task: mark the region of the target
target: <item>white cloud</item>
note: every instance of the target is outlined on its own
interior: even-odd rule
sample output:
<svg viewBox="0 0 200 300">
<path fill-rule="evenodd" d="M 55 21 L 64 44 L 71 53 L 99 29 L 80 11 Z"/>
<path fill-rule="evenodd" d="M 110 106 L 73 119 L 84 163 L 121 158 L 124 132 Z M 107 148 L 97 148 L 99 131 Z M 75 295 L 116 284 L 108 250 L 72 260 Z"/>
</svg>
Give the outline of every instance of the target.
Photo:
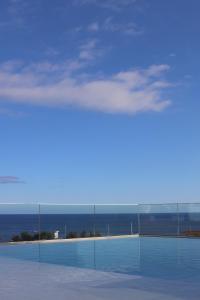
<svg viewBox="0 0 200 300">
<path fill-rule="evenodd" d="M 13 66 L 13 68 L 5 69 L 5 66 L 0 66 L 0 98 L 4 101 L 27 104 L 62 107 L 73 106 L 105 112 L 116 113 L 125 113 L 132 114 L 147 111 L 161 111 L 170 105 L 170 100 L 163 98 L 162 93 L 164 89 L 170 87 L 169 83 L 163 80 L 163 76 L 170 66 L 164 65 L 151 66 L 146 69 L 130 70 L 99 78 L 92 77 L 82 73 L 86 76 L 78 76 L 71 72 L 67 64 L 48 65 L 42 63 L 21 66 L 21 68 Z"/>
<path fill-rule="evenodd" d="M 81 44 L 79 48 L 79 54 L 78 59 L 80 64 L 83 66 L 89 65 L 90 63 L 94 62 L 94 60 L 102 56 L 106 51 L 106 49 L 99 46 L 98 44 L 98 40 L 96 39 L 90 39 L 83 43 Z"/>
<path fill-rule="evenodd" d="M 94 59 L 94 58 L 96 55 L 96 47 L 97 41 L 95 40 L 90 40 L 84 44 L 83 43 L 80 47 L 80 51 L 79 58 L 83 60 L 90 60 Z"/>
<path fill-rule="evenodd" d="M 98 22 L 94 22 L 88 25 L 88 31 L 95 31 L 93 32 L 99 31 L 100 27 Z"/>
<path fill-rule="evenodd" d="M 129 35 L 137 35 L 142 33 L 142 30 L 138 28 L 138 27 L 135 23 L 131 22 L 125 23 L 116 23 L 114 22 L 112 17 L 108 17 L 102 25 L 102 29 L 105 31 L 116 32 L 120 32 Z"/>
<path fill-rule="evenodd" d="M 111 17 L 107 17 L 104 22 L 95 22 L 91 23 L 86 27 L 88 28 L 79 27 L 79 32 L 82 31 L 86 30 L 85 29 L 90 32 L 97 32 L 101 31 L 114 33 L 112 32 L 118 32 L 127 35 L 139 35 L 143 33 L 143 30 L 137 26 L 134 22 L 130 22 L 118 23 L 114 22 L 113 18 Z M 77 32 L 76 28 L 75 31 Z"/>
<path fill-rule="evenodd" d="M 169 65 L 163 64 L 159 65 L 153 65 L 149 67 L 146 71 L 146 73 L 148 76 L 152 76 L 156 77 L 159 76 L 164 72 L 169 70 L 170 69 Z"/>
</svg>

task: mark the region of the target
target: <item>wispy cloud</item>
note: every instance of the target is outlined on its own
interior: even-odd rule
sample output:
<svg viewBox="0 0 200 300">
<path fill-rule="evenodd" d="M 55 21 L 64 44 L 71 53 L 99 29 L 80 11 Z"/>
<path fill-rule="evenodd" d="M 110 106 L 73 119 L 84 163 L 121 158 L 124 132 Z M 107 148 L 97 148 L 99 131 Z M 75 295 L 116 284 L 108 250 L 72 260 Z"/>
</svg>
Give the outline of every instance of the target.
<svg viewBox="0 0 200 300">
<path fill-rule="evenodd" d="M 105 9 L 109 9 L 113 10 L 118 11 L 122 9 L 130 6 L 136 3 L 137 0 L 74 0 L 74 4 L 79 5 L 96 5 Z"/>
<path fill-rule="evenodd" d="M 9 1 L 8 2 L 8 12 L 9 22 L 10 26 L 20 27 L 24 27 L 27 11 L 30 9 L 28 1 L 20 0 L 11 0 Z"/>
<path fill-rule="evenodd" d="M 93 39 L 94 40 L 90 40 L 85 43 L 83 43 L 80 47 L 79 59 L 83 60 L 87 60 L 88 61 L 92 60 L 96 57 L 98 53 L 96 52 L 98 52 L 96 47 L 97 43 L 97 40 Z"/>
<path fill-rule="evenodd" d="M 108 17 L 105 21 L 101 23 L 99 22 L 94 22 L 88 25 L 87 30 L 90 32 L 106 31 L 107 32 L 119 32 L 128 35 L 139 35 L 143 33 L 143 30 L 141 29 L 133 22 L 118 23 L 114 22 L 113 18 L 112 17 Z"/>
<path fill-rule="evenodd" d="M 48 47 L 45 52 L 46 55 L 50 57 L 55 57 L 59 55 L 60 53 L 58 50 L 52 47 Z"/>
<path fill-rule="evenodd" d="M 22 30 L 28 29 L 29 31 L 30 25 L 30 20 L 33 16 L 35 8 L 35 2 L 31 1 L 21 0 L 7 0 L 5 6 L 3 6 L 3 12 L 2 17 L 0 23 L 0 30 L 13 30 L 24 29 Z"/>
<path fill-rule="evenodd" d="M 0 184 L 14 184 L 25 183 L 18 178 L 19 177 L 11 176 L 0 176 Z"/>
<path fill-rule="evenodd" d="M 4 66 L 0 66 L 0 99 L 10 102 L 37 105 L 62 107 L 73 106 L 88 109 L 111 113 L 122 113 L 133 114 L 146 111 L 161 111 L 170 105 L 170 100 L 165 98 L 163 95 L 164 90 L 170 87 L 170 83 L 164 79 L 164 75 L 169 69 L 169 65 L 154 65 L 144 69 L 132 69 L 116 73 L 109 76 L 103 76 L 99 77 L 82 72 L 80 75 L 75 74 L 63 63 L 55 65 L 46 65 L 42 63 L 29 65 L 15 66 L 6 70 Z"/>
<path fill-rule="evenodd" d="M 89 24 L 87 28 L 89 32 L 90 31 L 93 32 L 91 31 L 96 32 L 100 30 L 100 26 L 98 22 L 94 22 L 90 24 Z"/>
</svg>

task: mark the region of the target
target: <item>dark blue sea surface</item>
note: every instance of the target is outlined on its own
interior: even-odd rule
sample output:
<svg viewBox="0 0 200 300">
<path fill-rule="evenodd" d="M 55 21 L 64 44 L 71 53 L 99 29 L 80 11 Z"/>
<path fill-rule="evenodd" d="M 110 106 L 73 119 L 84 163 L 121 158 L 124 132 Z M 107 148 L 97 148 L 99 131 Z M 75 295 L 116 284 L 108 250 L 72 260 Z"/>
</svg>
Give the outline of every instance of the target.
<svg viewBox="0 0 200 300">
<path fill-rule="evenodd" d="M 41 214 L 40 216 L 37 214 L 0 214 L 0 242 L 10 241 L 13 235 L 15 235 L 25 231 L 32 233 L 36 233 L 40 231 L 50 231 L 52 232 L 59 231 L 59 237 L 63 238 L 70 232 L 77 232 L 79 235 L 82 231 L 99 233 L 102 235 L 119 235 L 137 233 L 144 235 L 167 235 L 171 236 L 182 235 L 187 231 L 196 230 L 200 230 L 200 214 L 196 213 L 188 214 L 184 213 L 180 214 L 172 213 L 151 213 L 147 214 L 95 214 L 97 215 L 89 214 Z"/>
</svg>

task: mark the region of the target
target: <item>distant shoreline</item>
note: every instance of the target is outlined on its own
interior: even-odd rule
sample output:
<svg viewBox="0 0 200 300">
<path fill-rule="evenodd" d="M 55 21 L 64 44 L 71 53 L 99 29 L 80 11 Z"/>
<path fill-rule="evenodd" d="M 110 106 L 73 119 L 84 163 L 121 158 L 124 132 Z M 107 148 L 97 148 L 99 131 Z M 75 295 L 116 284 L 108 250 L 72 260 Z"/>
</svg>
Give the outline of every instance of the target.
<svg viewBox="0 0 200 300">
<path fill-rule="evenodd" d="M 130 235 L 125 235 L 113 236 L 95 237 L 80 238 L 64 239 L 43 240 L 31 241 L 10 242 L 6 242 L 0 243 L 0 245 L 16 245 L 33 244 L 49 244 L 54 243 L 52 244 L 59 243 L 70 243 L 75 242 L 90 241 L 103 240 L 116 239 L 135 238 L 139 237 L 139 234 L 134 234 Z"/>
</svg>

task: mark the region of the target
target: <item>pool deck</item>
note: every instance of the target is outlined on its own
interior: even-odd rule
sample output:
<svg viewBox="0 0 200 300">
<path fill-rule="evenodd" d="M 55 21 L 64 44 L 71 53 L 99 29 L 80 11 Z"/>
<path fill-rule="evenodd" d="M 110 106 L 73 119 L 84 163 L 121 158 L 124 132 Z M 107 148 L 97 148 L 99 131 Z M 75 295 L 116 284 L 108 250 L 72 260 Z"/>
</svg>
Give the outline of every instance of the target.
<svg viewBox="0 0 200 300">
<path fill-rule="evenodd" d="M 44 299 L 53 300 L 112 300 L 130 300 L 134 299 L 141 300 L 189 300 L 200 300 L 199 286 L 192 283 L 185 282 L 161 280 L 156 278 L 151 278 L 115 273 L 84 269 L 61 266 L 50 264 L 26 261 L 0 257 L 0 300 L 40 300 Z"/>
</svg>

